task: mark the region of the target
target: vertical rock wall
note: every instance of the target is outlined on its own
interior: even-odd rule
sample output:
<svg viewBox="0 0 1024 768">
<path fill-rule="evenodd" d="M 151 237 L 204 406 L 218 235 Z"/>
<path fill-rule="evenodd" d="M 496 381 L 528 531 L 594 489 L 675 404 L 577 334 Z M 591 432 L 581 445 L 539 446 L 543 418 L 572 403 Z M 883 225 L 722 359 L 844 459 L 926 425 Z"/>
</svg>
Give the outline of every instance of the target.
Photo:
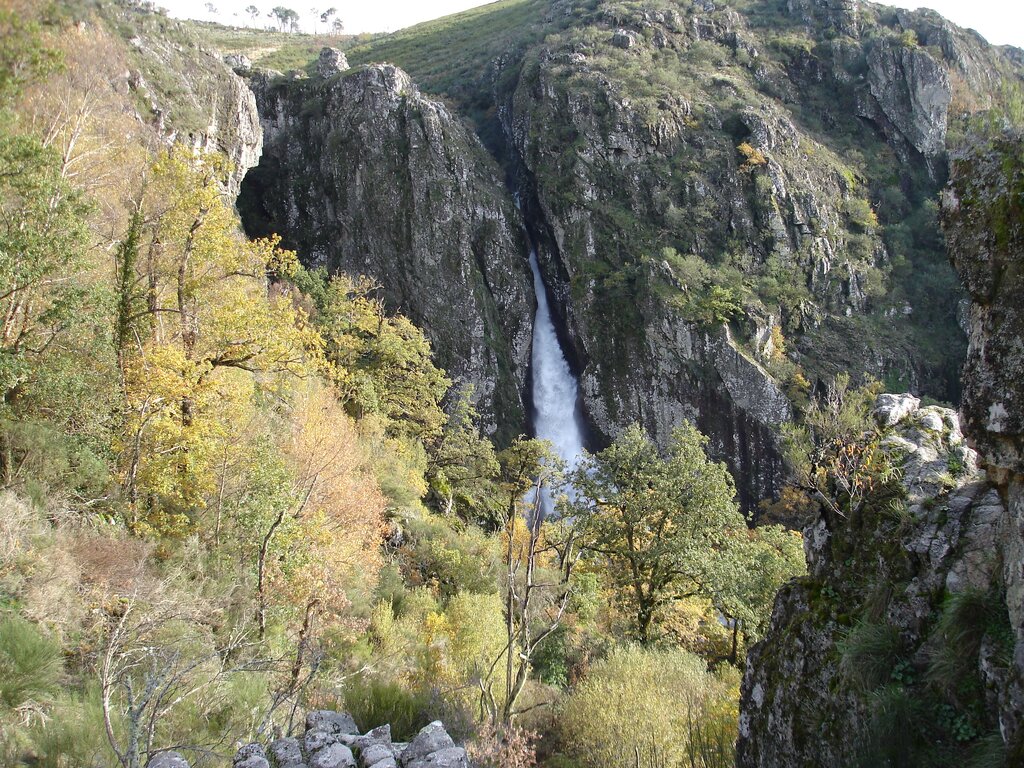
<svg viewBox="0 0 1024 768">
<path fill-rule="evenodd" d="M 306 80 L 286 79 L 278 73 L 256 72 L 250 81 L 258 102 L 265 138 L 264 158 L 244 183 L 239 207 L 250 235 L 278 233 L 306 264 L 373 278 L 380 284 L 388 309 L 403 313 L 424 329 L 433 344 L 438 363 L 455 378 L 473 385 L 490 428 L 517 435 L 525 426 L 522 396 L 527 375 L 532 324 L 533 296 L 527 262 L 528 247 L 519 218 L 497 168 L 478 141 L 442 103 L 423 97 L 404 71 L 389 65 L 374 65 Z"/>
</svg>

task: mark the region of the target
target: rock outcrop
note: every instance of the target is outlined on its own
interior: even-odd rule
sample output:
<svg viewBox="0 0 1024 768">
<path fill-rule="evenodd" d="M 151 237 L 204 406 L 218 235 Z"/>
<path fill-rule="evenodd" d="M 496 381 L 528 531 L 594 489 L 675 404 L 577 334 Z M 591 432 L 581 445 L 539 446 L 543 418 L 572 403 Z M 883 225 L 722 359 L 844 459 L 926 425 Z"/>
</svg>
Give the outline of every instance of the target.
<svg viewBox="0 0 1024 768">
<path fill-rule="evenodd" d="M 382 725 L 362 735 L 351 716 L 346 713 L 326 710 L 318 710 L 307 713 L 304 734 L 300 737 L 280 737 L 265 744 L 254 742 L 239 748 L 232 761 L 232 768 L 471 768 L 465 749 L 457 745 L 439 720 L 426 725 L 408 744 L 392 742 L 390 725 Z M 177 751 L 158 752 L 148 762 L 145 768 L 189 768 L 189 762 Z"/>
<path fill-rule="evenodd" d="M 423 728 L 409 744 L 392 743 L 390 726 L 384 725 L 361 735 L 350 715 L 328 711 L 313 711 L 307 715 L 305 732 L 301 739 L 289 737 L 276 739 L 265 748 L 257 742 L 241 747 L 233 761 L 233 768 L 470 768 L 465 749 L 456 745 L 439 720 Z"/>
<path fill-rule="evenodd" d="M 226 156 L 233 166 L 225 184 L 225 192 L 234 199 L 246 173 L 257 164 L 261 155 L 263 138 L 255 99 L 244 81 L 232 69 L 235 64 L 244 69 L 244 56 L 227 63 L 215 52 L 204 49 L 186 32 L 182 23 L 138 6 L 111 3 L 98 6 L 99 13 L 106 14 L 111 27 L 125 39 L 131 64 L 128 81 L 138 103 L 146 105 L 140 117 L 154 127 L 166 143 L 180 141 L 200 151 L 217 151 Z"/>
<path fill-rule="evenodd" d="M 438 363 L 457 379 L 473 385 L 491 432 L 500 426 L 515 435 L 526 427 L 522 397 L 527 376 L 534 302 L 526 258 L 530 250 L 516 210 L 496 166 L 475 137 L 445 105 L 422 95 L 405 72 L 391 65 L 373 65 L 322 78 L 288 81 L 270 72 L 255 72 L 250 82 L 258 101 L 265 138 L 264 159 L 246 180 L 238 203 L 250 235 L 276 232 L 308 264 L 370 277 L 380 284 L 387 308 L 404 313 L 426 332 L 432 342 Z"/>
<path fill-rule="evenodd" d="M 879 122 L 887 121 L 917 152 L 928 158 L 933 158 L 945 152 L 948 113 L 952 99 L 952 87 L 946 69 L 927 52 L 915 43 L 908 44 L 897 38 L 886 38 L 877 42 L 870 50 L 867 58 L 869 92 L 879 111 L 865 110 L 862 114 Z"/>
<path fill-rule="evenodd" d="M 750 650 L 741 691 L 739 768 L 837 767 L 855 765 L 925 765 L 927 749 L 971 750 L 963 744 L 993 733 L 1012 740 L 1020 722 L 1016 673 L 1010 657 L 1008 597 L 1001 587 L 1003 563 L 1010 552 L 1005 546 L 1006 508 L 998 491 L 978 468 L 977 456 L 966 444 L 952 409 L 920 406 L 917 397 L 882 395 L 874 416 L 886 430 L 882 445 L 900 463 L 903 498 L 880 503 L 854 520 L 823 512 L 804 531 L 809 575 L 784 587 L 778 595 L 766 638 Z"/>
<path fill-rule="evenodd" d="M 1015 739 L 1017 763 L 1024 762 L 1024 133 L 1008 131 L 992 141 L 974 144 L 954 157 L 951 183 L 944 197 L 944 223 L 952 259 L 969 293 L 971 304 L 968 324 L 970 344 L 964 373 L 961 418 L 966 435 L 979 454 L 991 480 L 999 487 L 1009 512 L 1001 528 L 1001 547 L 1004 553 L 1003 576 L 1015 642 L 1014 659 L 1016 677 L 1014 695 L 1017 719 L 1005 727 L 1008 740 Z"/>
</svg>

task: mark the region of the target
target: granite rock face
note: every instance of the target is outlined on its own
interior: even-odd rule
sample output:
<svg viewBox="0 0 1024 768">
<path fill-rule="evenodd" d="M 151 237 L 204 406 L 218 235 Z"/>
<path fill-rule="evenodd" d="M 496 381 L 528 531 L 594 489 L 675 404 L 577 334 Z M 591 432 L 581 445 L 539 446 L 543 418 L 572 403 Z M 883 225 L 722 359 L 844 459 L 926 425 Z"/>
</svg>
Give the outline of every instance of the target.
<svg viewBox="0 0 1024 768">
<path fill-rule="evenodd" d="M 404 313 L 428 334 L 439 364 L 456 379 L 473 385 L 492 432 L 500 425 L 514 435 L 525 427 L 523 400 L 529 357 L 534 299 L 526 260 L 529 249 L 517 212 L 496 166 L 475 137 L 443 104 L 422 95 L 403 70 L 389 65 L 373 65 L 326 79 L 286 81 L 269 72 L 256 72 L 249 81 L 259 104 L 266 145 L 261 165 L 248 175 L 238 204 L 250 234 L 280 233 L 285 246 L 296 249 L 305 263 L 373 278 L 380 284 L 387 308 Z"/>
<path fill-rule="evenodd" d="M 952 88 L 947 70 L 926 51 L 916 45 L 907 45 L 899 40 L 886 39 L 874 44 L 867 56 L 869 92 L 881 115 L 866 111 L 865 116 L 884 117 L 885 121 L 919 153 L 928 158 L 933 158 L 945 152 L 945 143 L 949 109 L 952 99 Z"/>
<path fill-rule="evenodd" d="M 951 258 L 966 287 L 971 300 L 969 320 L 969 351 L 964 373 L 964 395 L 960 412 L 964 431 L 1008 507 L 1000 532 L 1004 560 L 1003 579 L 1014 637 L 1015 688 L 1013 702 L 1017 710 L 1017 720 L 1006 725 L 1008 740 L 1015 739 L 1017 759 L 1024 760 L 1024 133 L 1009 130 L 989 141 L 974 143 L 953 158 L 951 181 L 943 200 L 944 222 Z"/>
<path fill-rule="evenodd" d="M 331 77 L 345 71 L 349 68 L 348 60 L 344 53 L 335 48 L 325 47 L 320 52 L 317 64 L 317 72 L 321 78 Z"/>
<path fill-rule="evenodd" d="M 232 198 L 236 197 L 245 174 L 257 164 L 261 155 L 263 138 L 255 98 L 243 79 L 233 70 L 244 71 L 249 64 L 247 57 L 235 56 L 227 63 L 217 52 L 201 47 L 186 31 L 181 23 L 128 5 L 108 4 L 100 12 L 113 16 L 114 27 L 123 33 L 132 32 L 126 43 L 131 68 L 128 83 L 137 103 L 147 105 L 140 110 L 140 119 L 152 125 L 165 143 L 181 142 L 201 152 L 216 151 L 227 157 L 232 169 L 225 180 L 225 193 Z"/>
<path fill-rule="evenodd" d="M 924 685 L 945 640 L 942 616 L 961 594 L 965 601 L 988 594 L 1001 579 L 1007 509 L 998 491 L 978 468 L 977 455 L 967 446 L 954 411 L 933 406 L 921 407 L 916 397 L 883 395 L 876 404 L 875 420 L 886 429 L 881 446 L 899 461 L 903 499 L 852 520 L 823 512 L 804 530 L 809 577 L 791 582 L 779 592 L 766 638 L 749 651 L 741 692 L 738 764 L 741 768 L 782 768 L 812 765 L 827 768 L 849 765 L 849 755 L 864 755 L 871 764 L 879 735 L 891 726 L 877 703 L 886 696 L 906 695 L 924 700 L 935 693 Z M 975 657 L 962 660 L 988 690 L 976 727 L 994 727 L 1012 735 L 1019 721 L 1013 668 L 992 663 L 992 649 L 1004 640 L 994 629 L 973 650 Z M 887 637 L 892 649 L 866 661 L 851 637 Z M 991 609 L 1006 620 L 1006 605 L 1001 600 Z M 921 704 L 924 717 L 935 717 L 928 704 Z M 913 723 L 899 726 L 913 730 L 923 727 Z"/>
</svg>

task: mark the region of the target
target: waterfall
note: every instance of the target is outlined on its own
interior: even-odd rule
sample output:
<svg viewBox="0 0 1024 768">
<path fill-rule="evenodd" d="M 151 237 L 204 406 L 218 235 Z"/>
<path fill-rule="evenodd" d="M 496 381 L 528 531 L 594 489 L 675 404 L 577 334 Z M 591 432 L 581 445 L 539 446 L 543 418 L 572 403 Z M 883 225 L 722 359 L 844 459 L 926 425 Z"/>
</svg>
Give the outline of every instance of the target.
<svg viewBox="0 0 1024 768">
<path fill-rule="evenodd" d="M 556 454 L 565 461 L 569 469 L 575 466 L 584 448 L 584 437 L 577 411 L 578 384 L 568 364 L 557 336 L 536 253 L 532 251 L 529 260 L 533 277 L 537 306 L 532 338 L 532 389 L 534 428 L 536 437 L 550 441 Z M 543 500 L 544 513 L 549 513 L 552 508 L 550 496 L 546 494 Z"/>
</svg>

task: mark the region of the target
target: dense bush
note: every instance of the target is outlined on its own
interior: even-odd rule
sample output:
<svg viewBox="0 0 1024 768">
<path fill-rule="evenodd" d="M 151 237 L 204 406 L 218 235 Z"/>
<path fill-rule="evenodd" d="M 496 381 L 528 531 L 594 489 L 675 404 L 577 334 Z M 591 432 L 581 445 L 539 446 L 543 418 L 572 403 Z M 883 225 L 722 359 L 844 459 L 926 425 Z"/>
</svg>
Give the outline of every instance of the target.
<svg viewBox="0 0 1024 768">
<path fill-rule="evenodd" d="M 560 735 L 567 752 L 582 766 L 598 768 L 615 765 L 635 765 L 638 757 L 642 766 L 687 764 L 692 755 L 698 755 L 696 765 L 708 768 L 733 765 L 732 741 L 735 737 L 736 703 L 738 676 L 736 672 L 710 673 L 702 659 L 685 651 L 645 649 L 627 646 L 613 651 L 609 657 L 595 664 L 588 675 L 566 699 L 560 709 Z M 710 744 L 722 747 L 719 757 L 711 758 L 718 749 Z M 699 756 L 703 749 L 710 762 Z"/>
</svg>

